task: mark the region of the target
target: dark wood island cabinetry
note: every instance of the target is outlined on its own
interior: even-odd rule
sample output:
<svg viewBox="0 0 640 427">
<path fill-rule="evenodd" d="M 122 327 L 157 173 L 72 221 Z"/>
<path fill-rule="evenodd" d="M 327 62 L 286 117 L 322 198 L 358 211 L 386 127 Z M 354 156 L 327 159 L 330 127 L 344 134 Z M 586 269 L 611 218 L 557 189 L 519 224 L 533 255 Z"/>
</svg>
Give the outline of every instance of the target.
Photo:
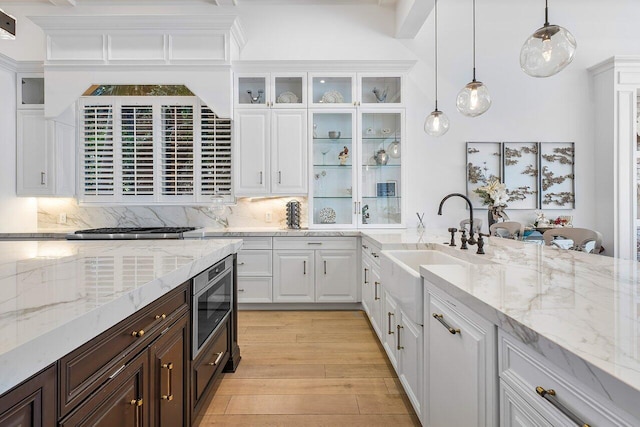
<svg viewBox="0 0 640 427">
<path fill-rule="evenodd" d="M 56 366 L 52 365 L 24 382 L 0 397 L 0 426 L 31 426 L 35 427 L 52 426 L 57 422 L 56 410 Z"/>
</svg>

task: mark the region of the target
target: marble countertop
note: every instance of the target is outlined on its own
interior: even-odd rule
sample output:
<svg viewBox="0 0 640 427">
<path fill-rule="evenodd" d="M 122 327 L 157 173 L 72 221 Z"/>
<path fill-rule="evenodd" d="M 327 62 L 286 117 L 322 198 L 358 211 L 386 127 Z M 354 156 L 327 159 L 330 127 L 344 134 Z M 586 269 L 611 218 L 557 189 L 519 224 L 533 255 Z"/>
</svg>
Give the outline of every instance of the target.
<svg viewBox="0 0 640 427">
<path fill-rule="evenodd" d="M 6 391 L 173 289 L 228 255 L 237 252 L 243 243 L 240 239 L 207 240 L 67 241 L 0 241 L 0 367 L 0 394 Z"/>
<path fill-rule="evenodd" d="M 207 227 L 184 233 L 184 238 L 225 237 L 261 236 L 268 237 L 279 237 L 283 236 L 298 237 L 357 237 L 361 234 L 359 230 L 355 229 L 337 229 L 333 230 L 327 229 L 286 229 L 275 227 L 236 227 L 224 228 Z"/>
<path fill-rule="evenodd" d="M 602 396 L 640 419 L 640 382 L 640 281 L 638 277 L 640 263 L 499 238 L 491 238 L 485 247 L 486 255 L 475 255 L 475 246 L 466 251 L 444 245 L 443 234 L 427 233 L 422 236 L 410 231 L 395 234 L 362 233 L 381 244 L 383 250 L 400 247 L 411 248 L 435 248 L 457 257 L 483 257 L 494 264 L 444 265 L 421 266 L 421 275 L 427 280 L 512 335 L 517 337 L 528 346 L 577 378 Z"/>
</svg>

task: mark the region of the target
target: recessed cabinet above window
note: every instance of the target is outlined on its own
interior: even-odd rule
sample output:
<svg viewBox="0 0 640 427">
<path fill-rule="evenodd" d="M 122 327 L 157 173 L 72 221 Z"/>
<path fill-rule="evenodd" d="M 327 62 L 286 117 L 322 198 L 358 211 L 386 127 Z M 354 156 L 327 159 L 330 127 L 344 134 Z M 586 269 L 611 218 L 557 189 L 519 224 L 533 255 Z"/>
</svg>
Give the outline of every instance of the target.
<svg viewBox="0 0 640 427">
<path fill-rule="evenodd" d="M 268 73 L 264 74 L 237 74 L 235 80 L 235 92 L 236 90 L 235 103 L 236 107 L 245 108 L 306 108 L 307 103 L 306 96 L 306 73 L 283 73 L 273 74 Z"/>
</svg>

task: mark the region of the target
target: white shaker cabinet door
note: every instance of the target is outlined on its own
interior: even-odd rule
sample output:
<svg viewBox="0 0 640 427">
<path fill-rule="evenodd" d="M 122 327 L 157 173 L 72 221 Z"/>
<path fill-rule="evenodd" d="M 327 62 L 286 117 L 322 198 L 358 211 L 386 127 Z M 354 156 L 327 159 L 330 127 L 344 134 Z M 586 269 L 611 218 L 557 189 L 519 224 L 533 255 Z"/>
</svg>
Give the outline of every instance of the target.
<svg viewBox="0 0 640 427">
<path fill-rule="evenodd" d="M 314 274 L 314 250 L 278 250 L 274 252 L 274 271 L 273 280 L 274 302 L 314 302 L 315 297 Z"/>
<path fill-rule="evenodd" d="M 500 383 L 500 427 L 551 427 L 552 425 L 535 410 L 520 396 L 510 386 L 503 382 Z"/>
<path fill-rule="evenodd" d="M 494 383 L 496 377 L 495 366 L 495 332 L 491 324 L 480 324 L 467 317 L 432 293 L 428 313 L 425 317 L 425 331 L 428 327 L 429 345 L 428 367 L 429 371 L 427 376 L 429 383 L 427 401 L 429 405 L 424 412 L 428 418 L 427 426 L 466 426 L 493 427 L 497 422 L 495 413 L 497 408 Z"/>
<path fill-rule="evenodd" d="M 418 417 L 422 420 L 422 411 L 423 395 L 422 391 L 423 385 L 423 327 L 413 322 L 399 310 L 395 310 L 400 313 L 400 322 L 396 326 L 396 331 L 398 367 L 397 371 L 400 380 L 413 406 Z M 456 424 L 448 424 L 452 426 Z"/>
<path fill-rule="evenodd" d="M 382 321 L 383 291 L 379 269 L 380 268 L 372 264 L 372 269 L 370 272 L 369 284 L 367 285 L 370 298 L 370 320 L 375 331 L 380 341 L 383 341 L 384 337 L 383 334 L 385 326 Z"/>
<path fill-rule="evenodd" d="M 47 137 L 47 124 L 45 120 L 43 110 L 19 110 L 17 114 L 17 194 L 30 196 L 41 195 L 52 195 L 54 191 L 53 160 L 53 152 L 52 145 Z"/>
<path fill-rule="evenodd" d="M 235 116 L 235 157 L 234 161 L 235 173 L 235 194 L 240 196 L 263 195 L 268 194 L 270 190 L 269 146 L 270 142 L 270 110 L 237 110 Z"/>
<path fill-rule="evenodd" d="M 383 340 L 381 341 L 391 363 L 396 370 L 398 369 L 397 359 L 398 353 L 396 336 L 397 338 L 397 326 L 400 320 L 400 312 L 394 299 L 385 291 L 383 302 L 383 318 L 386 319 L 386 327 L 383 332 Z"/>
<path fill-rule="evenodd" d="M 316 250 L 316 302 L 357 302 L 357 273 L 356 269 L 357 261 L 356 251 L 352 250 Z"/>
<path fill-rule="evenodd" d="M 272 152 L 271 166 L 272 194 L 306 194 L 308 178 L 307 173 L 307 115 L 305 110 L 272 110 L 271 129 Z"/>
</svg>

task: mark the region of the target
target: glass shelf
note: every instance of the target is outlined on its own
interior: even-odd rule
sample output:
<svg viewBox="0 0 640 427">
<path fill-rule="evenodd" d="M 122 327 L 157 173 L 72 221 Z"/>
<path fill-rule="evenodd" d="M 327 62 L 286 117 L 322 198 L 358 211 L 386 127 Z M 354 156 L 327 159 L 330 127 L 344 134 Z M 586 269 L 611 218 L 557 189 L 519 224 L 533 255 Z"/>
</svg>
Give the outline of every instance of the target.
<svg viewBox="0 0 640 427">
<path fill-rule="evenodd" d="M 363 168 L 368 169 L 389 168 L 399 168 L 402 166 L 399 164 L 395 164 L 379 165 L 375 164 L 377 165 L 362 165 Z"/>
<path fill-rule="evenodd" d="M 326 142 L 329 141 L 339 141 L 346 140 L 350 141 L 353 139 L 350 137 L 332 138 L 328 138 L 328 137 L 326 138 L 313 138 L 315 142 L 316 141 Z"/>
<path fill-rule="evenodd" d="M 314 199 L 350 199 L 353 197 L 351 196 L 314 196 Z"/>
<path fill-rule="evenodd" d="M 376 199 L 380 200 L 387 199 L 401 199 L 401 196 L 363 196 L 362 199 Z"/>
<path fill-rule="evenodd" d="M 327 165 L 319 164 L 315 164 L 312 166 L 317 167 L 325 167 L 330 168 L 345 169 L 349 169 L 353 166 L 350 164 L 343 165 L 331 164 L 325 164 Z"/>
<path fill-rule="evenodd" d="M 375 137 L 363 136 L 363 142 L 378 142 L 388 140 L 398 140 L 400 143 L 401 139 L 400 138 L 396 138 L 392 135 L 388 135 L 390 136 Z"/>
</svg>

